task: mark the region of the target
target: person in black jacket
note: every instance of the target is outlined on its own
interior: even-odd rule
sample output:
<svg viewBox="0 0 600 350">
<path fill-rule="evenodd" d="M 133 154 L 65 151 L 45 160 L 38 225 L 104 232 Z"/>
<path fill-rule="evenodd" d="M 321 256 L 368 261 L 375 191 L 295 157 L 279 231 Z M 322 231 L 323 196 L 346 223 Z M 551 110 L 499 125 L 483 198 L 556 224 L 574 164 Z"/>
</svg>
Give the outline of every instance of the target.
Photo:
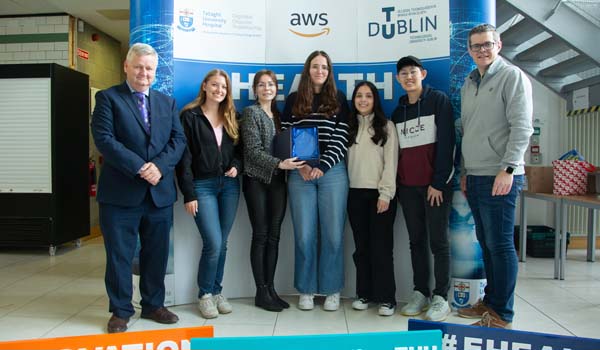
<svg viewBox="0 0 600 350">
<path fill-rule="evenodd" d="M 232 311 L 231 305 L 221 293 L 228 237 L 236 215 L 240 190 L 238 175 L 241 171 L 241 163 L 237 150 L 239 135 L 235 109 L 231 95 L 231 84 L 228 75 L 222 70 L 216 69 L 209 72 L 202 82 L 198 96 L 182 109 L 181 120 L 187 140 L 187 146 L 181 161 L 177 167 L 178 183 L 184 198 L 185 208 L 188 213 L 194 216 L 203 244 L 197 280 L 199 289 L 199 309 L 203 318 L 213 318 Z"/>
<path fill-rule="evenodd" d="M 406 56 L 397 61 L 397 79 L 407 94 L 399 99 L 399 105 L 392 114 L 392 120 L 396 126 L 400 148 L 398 167 L 398 196 L 404 215 L 409 236 L 413 273 L 414 291 L 408 304 L 401 309 L 402 314 L 410 316 L 418 315 L 427 309 L 425 318 L 434 321 L 443 321 L 451 311 L 447 301 L 450 277 L 449 273 L 450 261 L 448 226 L 452 197 L 451 181 L 454 170 L 455 129 L 452 108 L 448 97 L 442 92 L 422 85 L 427 73 L 419 59 L 413 56 Z M 427 244 L 433 253 L 435 285 L 431 302 L 429 283 L 431 272 Z"/>
</svg>

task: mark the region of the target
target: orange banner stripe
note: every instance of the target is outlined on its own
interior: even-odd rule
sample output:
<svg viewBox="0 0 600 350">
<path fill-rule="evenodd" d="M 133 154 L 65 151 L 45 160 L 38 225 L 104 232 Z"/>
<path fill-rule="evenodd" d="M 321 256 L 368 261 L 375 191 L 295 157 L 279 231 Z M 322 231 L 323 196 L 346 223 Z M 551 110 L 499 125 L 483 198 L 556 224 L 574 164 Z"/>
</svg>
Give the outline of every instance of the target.
<svg viewBox="0 0 600 350">
<path fill-rule="evenodd" d="M 190 338 L 205 338 L 214 336 L 214 331 L 212 326 L 204 326 L 202 327 L 179 328 L 160 330 L 132 332 L 67 337 L 0 342 L 0 350 L 17 350 L 24 349 L 39 350 L 46 349 L 65 350 L 69 349 L 76 350 L 101 350 L 111 349 L 120 350 L 125 346 L 130 349 L 134 348 L 147 349 L 190 349 Z"/>
</svg>

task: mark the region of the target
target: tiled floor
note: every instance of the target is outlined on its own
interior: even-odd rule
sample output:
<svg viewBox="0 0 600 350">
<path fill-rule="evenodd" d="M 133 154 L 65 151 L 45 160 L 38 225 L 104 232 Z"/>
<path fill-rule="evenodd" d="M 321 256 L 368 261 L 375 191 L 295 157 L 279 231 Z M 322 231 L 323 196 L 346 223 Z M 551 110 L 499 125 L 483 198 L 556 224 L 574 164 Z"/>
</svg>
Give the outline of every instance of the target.
<svg viewBox="0 0 600 350">
<path fill-rule="evenodd" d="M 44 250 L 22 250 L 0 249 L 0 341 L 42 337 L 52 337 L 103 333 L 109 316 L 103 281 L 104 267 L 104 249 L 100 239 L 85 241 L 81 248 L 67 246 L 59 249 L 56 256 L 50 258 Z M 515 329 L 589 337 L 599 337 L 598 325 L 600 312 L 600 263 L 589 263 L 585 261 L 585 250 L 569 250 L 566 274 L 567 279 L 563 281 L 553 280 L 553 259 L 528 258 L 527 263 L 521 263 L 515 303 L 517 314 L 513 325 Z M 407 330 L 408 318 L 397 314 L 391 317 L 378 317 L 375 308 L 360 312 L 351 309 L 351 300 L 344 299 L 343 306 L 338 312 L 325 312 L 318 306 L 312 312 L 300 311 L 294 307 L 279 313 L 266 312 L 253 306 L 253 298 L 231 299 L 235 312 L 207 321 L 200 317 L 194 305 L 184 305 L 171 308 L 180 316 L 180 322 L 172 327 L 185 327 L 204 325 L 215 325 L 215 336 L 275 335 L 385 331 Z M 129 324 L 130 330 L 143 330 L 169 327 L 134 317 Z M 446 321 L 465 324 L 472 321 L 453 316 Z M 291 296 L 286 298 L 291 304 L 297 300 Z"/>
</svg>

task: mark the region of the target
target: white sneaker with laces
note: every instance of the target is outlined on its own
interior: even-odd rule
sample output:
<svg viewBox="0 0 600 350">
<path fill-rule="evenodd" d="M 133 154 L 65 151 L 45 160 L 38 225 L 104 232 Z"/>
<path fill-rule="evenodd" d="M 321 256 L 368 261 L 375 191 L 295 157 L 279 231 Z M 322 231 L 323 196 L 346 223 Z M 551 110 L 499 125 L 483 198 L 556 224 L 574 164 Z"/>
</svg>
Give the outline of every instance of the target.
<svg viewBox="0 0 600 350">
<path fill-rule="evenodd" d="M 219 294 L 214 296 L 214 302 L 219 313 L 222 314 L 226 314 L 231 313 L 233 309 L 231 304 L 228 301 L 226 297 L 221 294 Z"/>
<path fill-rule="evenodd" d="M 369 300 L 365 298 L 359 298 L 355 300 L 354 300 L 352 304 L 352 308 L 356 310 L 364 310 L 368 309 L 369 305 Z"/>
<path fill-rule="evenodd" d="M 340 293 L 335 293 L 327 296 L 324 303 L 323 309 L 326 311 L 335 311 L 339 309 L 340 303 Z"/>
<path fill-rule="evenodd" d="M 406 316 L 415 316 L 420 314 L 424 311 L 428 309 L 430 303 L 429 298 L 424 295 L 418 291 L 414 291 L 408 303 L 402 307 L 400 313 Z"/>
<path fill-rule="evenodd" d="M 314 307 L 314 295 L 312 294 L 300 294 L 299 297 L 298 308 L 301 310 L 312 310 Z"/>
<path fill-rule="evenodd" d="M 446 319 L 451 312 L 450 307 L 447 301 L 443 297 L 438 295 L 433 295 L 432 301 L 428 310 L 425 316 L 425 320 L 438 321 L 442 321 Z"/>
<path fill-rule="evenodd" d="M 395 305 L 390 303 L 382 303 L 379 305 L 378 314 L 381 316 L 391 316 L 394 314 L 395 310 Z"/>
<path fill-rule="evenodd" d="M 219 312 L 214 302 L 212 294 L 208 293 L 202 296 L 198 301 L 198 308 L 203 318 L 210 319 L 218 317 Z"/>
</svg>

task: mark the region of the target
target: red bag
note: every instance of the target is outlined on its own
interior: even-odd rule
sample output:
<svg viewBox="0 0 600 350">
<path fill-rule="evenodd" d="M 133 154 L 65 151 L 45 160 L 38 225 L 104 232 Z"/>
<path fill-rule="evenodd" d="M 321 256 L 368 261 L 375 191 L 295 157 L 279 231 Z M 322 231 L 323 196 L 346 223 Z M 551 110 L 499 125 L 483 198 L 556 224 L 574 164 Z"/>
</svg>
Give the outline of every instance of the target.
<svg viewBox="0 0 600 350">
<path fill-rule="evenodd" d="M 555 160 L 552 162 L 553 168 L 553 194 L 558 195 L 584 195 L 587 191 L 588 172 L 591 172 L 595 170 L 594 166 L 588 162 L 577 160 Z"/>
</svg>

